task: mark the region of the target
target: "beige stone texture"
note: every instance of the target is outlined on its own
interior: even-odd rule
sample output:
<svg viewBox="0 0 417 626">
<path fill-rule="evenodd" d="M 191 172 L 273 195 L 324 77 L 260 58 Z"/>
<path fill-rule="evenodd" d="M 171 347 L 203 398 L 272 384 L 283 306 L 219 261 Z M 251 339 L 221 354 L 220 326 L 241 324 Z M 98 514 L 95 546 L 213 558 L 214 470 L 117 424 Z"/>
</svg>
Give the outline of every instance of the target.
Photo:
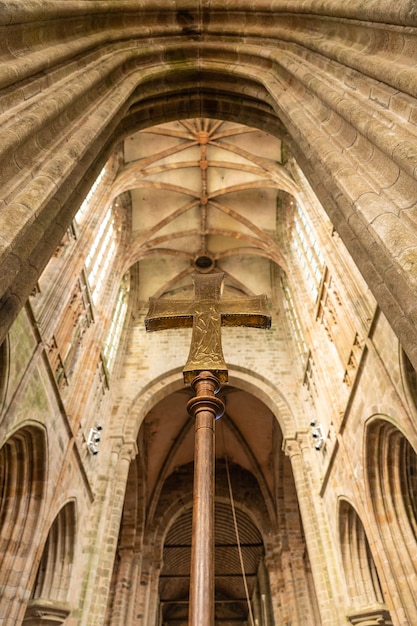
<svg viewBox="0 0 417 626">
<path fill-rule="evenodd" d="M 221 338 L 230 381 L 220 391 L 227 412 L 216 424 L 215 624 L 262 626 L 417 625 L 417 174 L 417 10 L 414 0 L 256 0 L 105 0 L 28 0 L 21 2 L 0 2 L 0 539 L 0 623 L 6 626 L 60 624 L 68 626 L 181 626 L 187 624 L 195 426 L 185 408 L 193 393 L 182 377 L 191 338 L 190 328 L 146 334 L 144 322 L 149 298 L 192 299 L 192 271 L 224 272 L 224 297 L 269 296 L 272 329 L 223 328 Z"/>
</svg>

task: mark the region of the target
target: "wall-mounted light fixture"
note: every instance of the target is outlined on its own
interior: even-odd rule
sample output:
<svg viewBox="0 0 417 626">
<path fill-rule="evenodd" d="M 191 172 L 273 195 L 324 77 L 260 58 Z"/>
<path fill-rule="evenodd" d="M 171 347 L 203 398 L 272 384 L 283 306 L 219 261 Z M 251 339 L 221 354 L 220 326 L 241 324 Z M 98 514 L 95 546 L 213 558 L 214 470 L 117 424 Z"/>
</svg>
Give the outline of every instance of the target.
<svg viewBox="0 0 417 626">
<path fill-rule="evenodd" d="M 324 433 L 323 426 L 316 421 L 317 420 L 312 420 L 310 423 L 312 437 L 314 441 L 314 448 L 319 451 L 321 450 L 323 446 L 325 441 L 325 437 Z"/>
<path fill-rule="evenodd" d="M 95 427 L 91 428 L 89 434 L 88 438 L 87 443 L 88 448 L 91 454 L 95 455 L 99 453 L 98 445 L 101 440 L 101 435 L 102 427 L 99 423 Z"/>
</svg>

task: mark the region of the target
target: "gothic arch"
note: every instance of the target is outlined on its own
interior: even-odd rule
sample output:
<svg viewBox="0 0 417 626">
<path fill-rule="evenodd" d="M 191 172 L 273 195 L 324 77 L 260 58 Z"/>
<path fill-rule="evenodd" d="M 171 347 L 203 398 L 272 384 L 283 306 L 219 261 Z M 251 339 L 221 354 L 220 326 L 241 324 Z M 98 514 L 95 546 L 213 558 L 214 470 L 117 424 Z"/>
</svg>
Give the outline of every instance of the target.
<svg viewBox="0 0 417 626">
<path fill-rule="evenodd" d="M 63 622 L 70 612 L 70 606 L 68 594 L 71 580 L 76 532 L 76 515 L 75 502 L 71 501 L 62 507 L 52 524 L 47 537 L 37 574 L 31 600 L 28 605 L 25 617 L 25 625 L 37 624 L 37 613 L 42 612 L 58 624 Z"/>
<path fill-rule="evenodd" d="M 171 535 L 177 533 L 181 544 L 184 539 L 184 532 L 190 536 L 192 509 L 192 482 L 193 470 L 192 463 L 179 469 L 166 479 L 157 509 L 142 536 L 141 531 L 142 514 L 140 510 L 140 481 L 146 478 L 135 470 L 136 460 L 131 465 L 126 493 L 122 523 L 120 531 L 118 553 L 113 578 L 115 589 L 109 604 L 106 623 L 114 626 L 126 623 L 133 611 L 142 614 L 142 624 L 154 623 L 158 588 L 170 579 L 181 578 L 186 594 L 188 590 L 185 572 L 189 564 L 189 554 L 178 546 L 166 546 Z M 239 528 L 242 534 L 242 543 L 247 545 L 243 549 L 246 553 L 246 565 L 251 568 L 250 579 L 254 583 L 264 554 L 264 543 L 271 535 L 271 521 L 254 477 L 241 468 L 231 467 Z M 226 546 L 220 547 L 225 543 L 219 535 L 227 535 L 224 515 L 231 517 L 230 502 L 223 468 L 219 469 L 216 490 L 216 536 L 220 545 L 217 549 L 219 568 L 226 567 L 236 568 L 236 558 L 229 565 L 229 559 L 224 560 L 222 551 L 230 549 Z M 256 529 L 257 541 L 248 541 L 247 528 Z M 226 580 L 233 576 L 231 570 L 226 573 Z M 265 571 L 261 587 L 265 591 Z M 135 567 L 135 562 L 142 563 L 139 568 Z M 175 570 L 174 576 L 170 570 L 171 565 Z"/>
<path fill-rule="evenodd" d="M 295 418 L 287 401 L 279 389 L 270 384 L 266 379 L 258 374 L 242 368 L 230 366 L 229 371 L 229 383 L 253 395 L 266 405 L 274 415 L 282 431 L 284 438 L 290 438 L 294 436 L 296 429 Z M 126 435 L 134 441 L 137 437 L 142 423 L 149 410 L 170 393 L 184 388 L 181 370 L 177 369 L 162 375 L 147 385 L 133 400 L 126 413 L 130 417 L 126 424 L 130 427 Z"/>
<path fill-rule="evenodd" d="M 385 550 L 387 568 L 386 581 L 395 581 L 395 589 L 389 590 L 392 595 L 398 595 L 409 623 L 417 622 L 417 565 L 415 559 L 417 544 L 417 455 L 407 438 L 388 417 L 376 415 L 367 422 L 365 436 L 365 464 L 369 499 L 372 505 L 377 530 Z"/>
<path fill-rule="evenodd" d="M 218 422 L 219 430 L 216 437 L 220 446 L 216 453 L 216 501 L 219 506 L 227 507 L 230 500 L 225 477 L 225 457 L 240 455 L 247 467 L 231 461 L 231 477 L 236 505 L 260 531 L 266 551 L 264 565 L 273 585 L 279 586 L 282 605 L 273 608 L 275 621 L 283 619 L 286 611 L 292 611 L 294 618 L 318 618 L 317 604 L 301 519 L 299 514 L 295 483 L 289 458 L 282 452 L 282 433 L 272 409 L 282 408 L 287 432 L 295 432 L 292 415 L 281 394 L 258 375 L 233 367 L 230 371 L 230 385 L 225 386 L 230 394 L 225 396 L 226 414 Z M 144 388 L 131 405 L 129 440 L 136 440 L 140 453 L 131 465 L 126 491 L 123 519 L 119 539 L 119 548 L 113 578 L 114 590 L 107 613 L 107 623 L 112 626 L 120 626 L 132 611 L 145 616 L 142 624 L 153 623 L 160 573 L 164 560 L 165 537 L 171 525 L 187 511 L 191 516 L 192 496 L 192 452 L 189 448 L 193 425 L 186 413 L 186 403 L 192 392 L 183 386 L 181 371 L 171 371 Z M 253 415 L 263 427 L 268 426 L 267 435 L 260 426 L 257 438 L 266 436 L 268 462 L 263 458 L 274 477 L 273 481 L 265 474 L 265 466 L 256 465 L 261 462 L 246 446 L 245 437 L 254 426 Z M 140 550 L 141 568 L 135 568 L 136 556 L 131 537 L 138 533 L 141 519 L 146 519 Z M 139 513 L 137 505 L 138 485 L 137 481 L 146 481 L 146 511 Z M 244 410 L 253 411 L 243 428 L 236 418 L 244 398 Z M 287 572 L 285 582 L 280 585 L 278 581 L 283 570 Z M 144 468 L 140 476 L 134 466 L 143 462 Z M 226 442 L 222 439 L 221 425 L 227 429 Z M 265 580 L 258 588 L 265 590 Z M 253 395 L 253 407 L 250 400 L 249 394 Z M 260 413 L 260 403 L 265 405 Z"/>
<path fill-rule="evenodd" d="M 245 624 L 248 617 L 248 602 L 244 600 L 245 594 L 236 537 L 227 531 L 232 515 L 230 503 L 222 499 L 216 499 L 215 510 L 216 527 L 215 532 L 215 561 L 216 565 L 215 588 L 215 607 L 216 619 L 239 619 Z M 180 617 L 187 618 L 187 608 L 184 603 L 188 597 L 190 560 L 190 549 L 178 551 L 178 544 L 188 537 L 188 544 L 191 545 L 192 511 L 191 507 L 185 507 L 182 512 L 169 527 L 164 538 L 162 567 L 159 582 L 159 592 L 163 616 L 172 619 Z M 260 568 L 263 561 L 264 545 L 262 534 L 254 521 L 239 504 L 236 504 L 235 512 L 243 561 L 250 600 L 255 592 Z M 172 580 L 172 572 L 176 572 L 177 580 Z"/>
<path fill-rule="evenodd" d="M 348 617 L 351 622 L 356 624 L 367 623 L 372 619 L 377 623 L 388 624 L 392 623 L 385 605 L 382 589 L 377 570 L 371 551 L 368 539 L 363 525 L 358 514 L 351 504 L 346 499 L 339 499 L 339 531 L 341 550 L 349 601 L 349 612 Z"/>
<path fill-rule="evenodd" d="M 146 545 L 152 548 L 145 550 L 154 571 L 151 584 L 159 587 L 159 596 L 163 601 L 172 596 L 180 603 L 167 602 L 162 611 L 168 611 L 171 619 L 180 614 L 188 600 L 192 515 L 192 484 L 193 468 L 192 463 L 180 468 L 167 479 L 161 495 L 161 500 L 146 534 Z M 248 576 L 250 591 L 256 591 L 256 582 L 263 560 L 265 549 L 272 532 L 271 522 L 254 476 L 241 468 L 232 464 L 230 474 L 233 485 L 233 499 L 240 541 L 242 545 L 242 556 Z M 216 476 L 215 521 L 216 561 L 216 587 L 218 604 L 221 605 L 221 599 L 233 605 L 233 596 L 241 598 L 234 607 L 237 616 L 242 617 L 242 582 L 236 544 L 237 540 L 233 530 L 231 501 L 227 483 L 225 463 L 220 461 L 217 465 Z M 261 586 L 264 592 L 266 587 L 265 576 Z M 153 623 L 151 615 L 145 623 Z"/>
<path fill-rule="evenodd" d="M 410 34 L 391 27 L 388 38 L 371 22 L 358 23 L 357 14 L 387 22 L 406 23 L 405 13 L 412 8 L 393 10 L 387 2 L 377 11 L 364 12 L 357 6 L 342 13 L 351 21 L 349 30 L 334 19 L 341 17 L 333 2 L 319 9 L 314 1 L 301 20 L 285 3 L 274 7 L 276 21 L 267 25 L 273 45 L 258 44 L 258 37 L 266 32 L 239 7 L 235 17 L 247 39 L 241 44 L 223 39 L 219 42 L 209 28 L 221 18 L 222 12 L 211 15 L 207 24 L 199 24 L 206 36 L 194 41 L 175 13 L 167 10 L 164 17 L 180 38 L 170 41 L 159 22 L 150 28 L 160 39 L 157 47 L 137 44 L 145 34 L 138 13 L 129 8 L 129 39 L 120 24 L 127 16 L 114 10 L 105 18 L 99 9 L 93 24 L 85 22 L 75 9 L 67 9 L 87 35 L 70 42 L 78 61 L 76 73 L 56 45 L 55 25 L 49 25 L 45 46 L 65 77 L 62 93 L 58 83 L 42 91 L 42 98 L 33 99 L 18 112 L 25 119 L 27 105 L 33 124 L 18 118 L 9 121 L 10 135 L 4 146 L 7 156 L 14 147 L 27 167 L 24 172 L 9 164 L 10 177 L 6 182 L 4 219 L 19 206 L 24 206 L 21 219 L 40 227 L 12 233 L 4 244 L 23 256 L 20 268 L 9 259 L 13 271 L 5 272 L 0 287 L 4 305 L 9 307 L 2 326 L 4 333 L 21 305 L 27 298 L 35 280 L 58 243 L 97 172 L 117 143 L 127 134 L 151 123 L 196 115 L 218 116 L 259 123 L 263 114 L 281 135 L 285 125 L 287 142 L 399 336 L 415 337 L 415 314 L 409 305 L 415 284 L 412 270 L 417 241 L 405 222 L 415 195 L 415 134 L 391 105 L 396 97 L 408 99 L 414 94 L 414 77 L 409 66 Z M 15 71 L 9 75 L 36 82 L 45 57 L 28 49 L 21 43 L 26 63 L 17 56 Z M 391 67 L 387 49 L 396 51 L 396 71 Z M 59 166 L 66 175 L 65 182 L 57 182 L 56 171 Z M 33 16 L 25 16 L 27 30 L 34 29 Z M 417 347 L 409 348 L 409 356 L 415 364 Z M 45 23 L 58 13 L 48 12 L 41 16 Z M 378 96 L 370 95 L 374 86 L 369 77 L 378 84 Z M 167 99 L 174 104 L 173 113 L 166 111 Z M 397 101 L 398 110 L 409 108 Z M 6 77 L 4 87 L 13 82 Z M 32 179 L 29 170 L 39 174 Z M 16 20 L 15 14 L 4 19 Z M 100 22 L 104 30 L 96 30 Z M 42 151 L 33 148 L 42 144 Z"/>
<path fill-rule="evenodd" d="M 27 595 L 26 588 L 29 583 L 28 578 L 35 575 L 28 568 L 24 570 L 21 564 L 34 561 L 34 539 L 40 521 L 42 504 L 47 476 L 46 444 L 44 431 L 34 426 L 27 426 L 15 432 L 3 445 L 0 451 L 0 480 L 1 490 L 0 513 L 0 580 L 2 593 L 0 595 L 0 612 L 3 618 L 12 620 L 17 619 L 18 612 L 23 605 L 24 599 Z"/>
</svg>

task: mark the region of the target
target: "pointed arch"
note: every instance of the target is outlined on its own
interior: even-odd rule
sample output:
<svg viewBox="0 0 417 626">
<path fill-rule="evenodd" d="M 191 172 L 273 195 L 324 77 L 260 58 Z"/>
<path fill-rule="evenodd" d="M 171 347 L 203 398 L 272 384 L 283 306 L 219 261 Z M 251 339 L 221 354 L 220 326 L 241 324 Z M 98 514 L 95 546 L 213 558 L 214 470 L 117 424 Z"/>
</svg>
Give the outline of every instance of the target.
<svg viewBox="0 0 417 626">
<path fill-rule="evenodd" d="M 67 599 L 72 567 L 74 556 L 74 548 L 76 532 L 76 516 L 75 501 L 70 501 L 60 511 L 56 517 L 49 532 L 39 567 L 33 593 L 33 598 L 47 598 L 54 601 L 64 601 Z"/>
<path fill-rule="evenodd" d="M 41 516 L 41 509 L 47 477 L 47 462 L 45 433 L 41 428 L 31 425 L 20 429 L 10 436 L 0 449 L 0 562 L 0 613 L 5 620 L 16 618 L 22 606 L 27 593 L 26 589 L 32 568 L 23 567 L 22 563 L 28 563 L 33 557 L 33 541 Z"/>
<path fill-rule="evenodd" d="M 364 623 L 371 618 L 385 620 L 380 623 L 387 624 L 392 624 L 384 600 L 383 593 L 375 562 L 372 555 L 369 542 L 362 522 L 355 509 L 347 500 L 341 499 L 339 503 L 339 534 L 342 557 L 350 607 L 348 618 L 351 623 L 358 624 Z"/>
<path fill-rule="evenodd" d="M 57 624 L 63 623 L 70 612 L 70 605 L 68 601 L 68 595 L 74 557 L 74 551 L 76 532 L 76 510 L 74 501 L 69 501 L 60 511 L 53 522 L 49 531 L 39 566 L 31 599 L 28 605 L 24 621 L 25 625 L 37 624 L 37 615 L 41 612 Z"/>
<path fill-rule="evenodd" d="M 227 618 L 233 621 L 240 620 L 244 624 L 248 619 L 248 604 L 246 599 L 241 566 L 239 559 L 237 537 L 229 531 L 232 524 L 232 510 L 230 502 L 225 498 L 216 498 L 215 507 L 215 561 L 216 565 L 215 584 L 215 619 L 223 621 Z M 192 508 L 188 506 L 177 516 L 169 527 L 163 544 L 162 567 L 159 579 L 159 597 L 162 615 L 165 620 L 186 619 L 188 610 L 188 600 L 192 526 Z M 235 512 L 237 525 L 239 532 L 239 542 L 250 600 L 256 592 L 259 571 L 263 562 L 264 548 L 262 533 L 240 502 L 236 502 Z"/>
<path fill-rule="evenodd" d="M 367 486 L 376 524 L 376 528 L 382 541 L 390 570 L 388 575 L 395 587 L 391 592 L 399 596 L 399 600 L 410 623 L 417 623 L 417 564 L 415 558 L 417 547 L 417 454 L 404 434 L 387 416 L 376 415 L 367 423 L 365 437 L 365 464 L 367 472 Z"/>
</svg>

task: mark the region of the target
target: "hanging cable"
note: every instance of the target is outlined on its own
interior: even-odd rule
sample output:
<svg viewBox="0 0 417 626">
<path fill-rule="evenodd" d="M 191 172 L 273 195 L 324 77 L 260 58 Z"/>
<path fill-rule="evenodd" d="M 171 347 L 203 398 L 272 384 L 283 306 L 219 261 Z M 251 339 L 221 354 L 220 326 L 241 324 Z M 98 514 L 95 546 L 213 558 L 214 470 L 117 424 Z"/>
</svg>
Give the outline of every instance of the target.
<svg viewBox="0 0 417 626">
<path fill-rule="evenodd" d="M 225 461 L 229 495 L 236 538 L 240 564 L 241 568 L 243 581 L 251 626 L 255 626 L 251 603 L 250 600 L 242 552 L 237 521 L 233 495 L 227 454 L 226 449 L 224 431 L 223 425 L 221 421 L 222 427 L 222 434 L 224 455 Z"/>
</svg>

